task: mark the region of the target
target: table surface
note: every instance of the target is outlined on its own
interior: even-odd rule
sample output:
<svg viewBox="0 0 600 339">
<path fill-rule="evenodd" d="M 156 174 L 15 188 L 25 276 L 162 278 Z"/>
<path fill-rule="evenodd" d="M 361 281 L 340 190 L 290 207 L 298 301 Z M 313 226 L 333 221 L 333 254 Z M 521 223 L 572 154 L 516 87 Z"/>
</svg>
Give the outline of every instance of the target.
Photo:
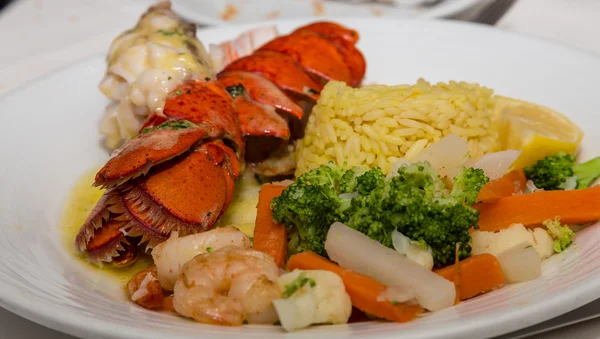
<svg viewBox="0 0 600 339">
<path fill-rule="evenodd" d="M 5 47 L 0 54 L 0 95 L 58 68 L 95 54 L 103 53 L 115 36 L 132 25 L 153 0 L 105 0 L 99 1 L 83 0 L 18 0 L 0 13 L 0 39 Z M 554 41 L 600 55 L 600 0 L 519 0 L 513 7 L 496 25 L 499 29 L 516 32 Z M 72 337 L 43 327 L 0 308 L 0 338 L 30 338 L 67 339 Z M 600 318 L 532 337 L 536 339 L 547 338 L 600 338 Z M 600 301 L 596 301 L 566 315 L 562 319 L 578 319 L 600 311 Z M 519 332 L 501 338 L 521 337 Z"/>
</svg>

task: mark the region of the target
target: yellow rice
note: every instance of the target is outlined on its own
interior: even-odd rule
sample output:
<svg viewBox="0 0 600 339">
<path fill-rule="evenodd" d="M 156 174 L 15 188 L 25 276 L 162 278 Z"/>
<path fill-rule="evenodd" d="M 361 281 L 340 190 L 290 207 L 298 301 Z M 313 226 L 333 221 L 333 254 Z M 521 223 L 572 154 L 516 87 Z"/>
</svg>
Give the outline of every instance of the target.
<svg viewBox="0 0 600 339">
<path fill-rule="evenodd" d="M 456 134 L 469 141 L 470 155 L 475 158 L 490 152 L 497 151 L 499 147 L 497 126 L 493 114 L 495 102 L 492 90 L 479 85 L 460 82 L 439 83 L 434 85 L 420 78 L 415 85 L 370 85 L 359 88 L 351 88 L 342 82 L 332 81 L 326 85 L 308 120 L 304 139 L 299 142 L 297 153 L 297 163 L 296 176 L 331 161 L 339 165 L 380 167 L 385 174 L 391 165 L 401 158 L 411 159 L 429 144 L 449 134 Z"/>
</svg>

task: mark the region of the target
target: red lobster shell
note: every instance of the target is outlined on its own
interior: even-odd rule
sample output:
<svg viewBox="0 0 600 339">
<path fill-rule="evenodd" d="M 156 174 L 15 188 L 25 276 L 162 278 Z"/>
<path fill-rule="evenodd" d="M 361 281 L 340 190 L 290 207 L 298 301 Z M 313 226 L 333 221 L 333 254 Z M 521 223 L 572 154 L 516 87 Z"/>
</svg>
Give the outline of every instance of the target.
<svg viewBox="0 0 600 339">
<path fill-rule="evenodd" d="M 260 163 L 301 136 L 307 113 L 302 107 L 310 107 L 315 103 L 324 84 L 330 80 L 344 81 L 354 86 L 360 85 L 365 72 L 365 59 L 355 45 L 359 38 L 358 32 L 332 22 L 316 22 L 300 28 L 288 35 L 278 37 L 262 46 L 252 54 L 234 61 L 228 65 L 213 79 L 189 80 L 170 93 L 163 110 L 148 117 L 140 133 L 115 151 L 107 163 L 96 175 L 95 184 L 107 190 L 82 227 L 75 241 L 77 250 L 95 264 L 111 263 L 115 265 L 127 265 L 135 260 L 138 249 L 149 249 L 168 238 L 171 232 L 176 231 L 183 235 L 210 230 L 227 208 L 233 197 L 235 182 L 246 162 Z"/>
</svg>

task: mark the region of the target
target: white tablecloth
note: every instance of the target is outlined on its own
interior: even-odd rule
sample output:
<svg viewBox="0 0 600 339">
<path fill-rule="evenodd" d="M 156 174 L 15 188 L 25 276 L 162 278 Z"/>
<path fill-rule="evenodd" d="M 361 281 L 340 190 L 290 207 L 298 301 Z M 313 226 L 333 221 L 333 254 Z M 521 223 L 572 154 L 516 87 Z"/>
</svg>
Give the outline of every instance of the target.
<svg viewBox="0 0 600 339">
<path fill-rule="evenodd" d="M 112 39 L 122 31 L 132 26 L 149 4 L 155 2 L 150 0 L 19 0 L 0 14 L 0 40 L 3 46 L 0 53 L 0 94 L 4 93 L 51 71 L 92 55 L 105 52 Z M 519 0 L 515 6 L 506 14 L 496 26 L 501 29 L 535 36 L 556 41 L 600 55 L 600 0 Z M 0 338 L 32 338 L 65 339 L 71 337 L 48 329 L 28 321 L 0 308 Z M 543 335 L 537 338 L 600 338 L 600 319 Z"/>
</svg>

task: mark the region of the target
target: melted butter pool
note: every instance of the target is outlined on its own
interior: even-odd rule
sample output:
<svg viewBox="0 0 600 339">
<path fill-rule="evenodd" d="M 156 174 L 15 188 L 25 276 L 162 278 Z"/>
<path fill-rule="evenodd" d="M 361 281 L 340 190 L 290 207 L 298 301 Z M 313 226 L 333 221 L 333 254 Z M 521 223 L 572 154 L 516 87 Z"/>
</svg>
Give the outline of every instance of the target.
<svg viewBox="0 0 600 339">
<path fill-rule="evenodd" d="M 76 252 L 74 242 L 76 236 L 80 228 L 102 195 L 105 190 L 95 187 L 91 187 L 98 169 L 92 169 L 80 177 L 75 183 L 70 193 L 65 206 L 60 224 L 63 243 L 69 253 L 83 262 L 91 269 L 101 272 L 123 284 L 127 283 L 136 273 L 148 267 L 152 264 L 152 258 L 148 255 L 141 255 L 134 264 L 128 267 L 122 268 L 105 267 L 101 268 L 90 263 Z"/>
</svg>

